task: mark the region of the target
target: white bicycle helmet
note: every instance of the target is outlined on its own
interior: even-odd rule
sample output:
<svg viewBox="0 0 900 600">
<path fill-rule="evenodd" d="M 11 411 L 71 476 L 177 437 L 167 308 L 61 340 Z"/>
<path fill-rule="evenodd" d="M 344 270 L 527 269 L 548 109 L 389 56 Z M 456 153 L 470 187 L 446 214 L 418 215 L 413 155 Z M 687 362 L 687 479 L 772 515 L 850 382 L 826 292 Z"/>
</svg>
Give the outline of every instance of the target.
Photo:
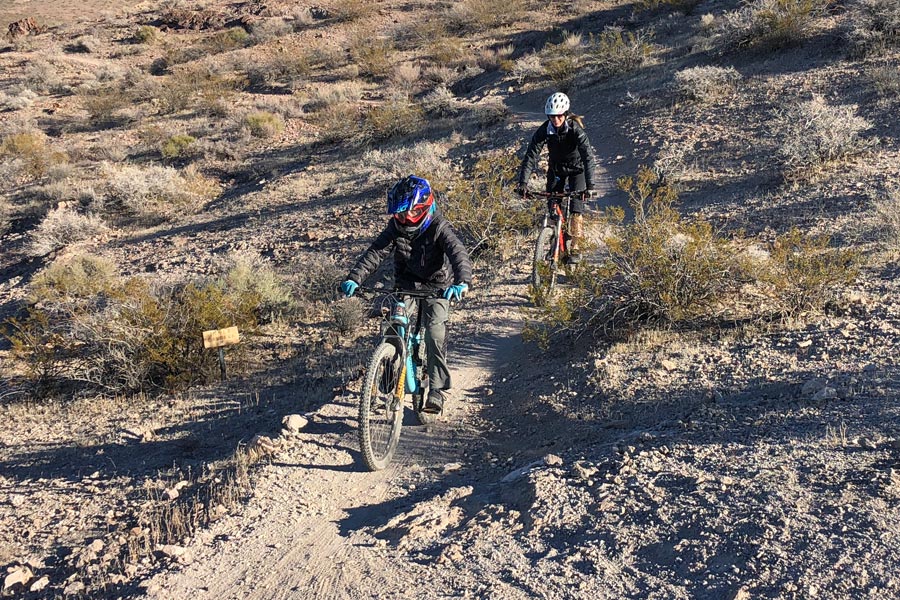
<svg viewBox="0 0 900 600">
<path fill-rule="evenodd" d="M 568 111 L 570 107 L 570 101 L 567 95 L 560 92 L 558 92 L 551 95 L 547 100 L 545 106 L 545 113 L 547 116 L 562 115 Z"/>
</svg>

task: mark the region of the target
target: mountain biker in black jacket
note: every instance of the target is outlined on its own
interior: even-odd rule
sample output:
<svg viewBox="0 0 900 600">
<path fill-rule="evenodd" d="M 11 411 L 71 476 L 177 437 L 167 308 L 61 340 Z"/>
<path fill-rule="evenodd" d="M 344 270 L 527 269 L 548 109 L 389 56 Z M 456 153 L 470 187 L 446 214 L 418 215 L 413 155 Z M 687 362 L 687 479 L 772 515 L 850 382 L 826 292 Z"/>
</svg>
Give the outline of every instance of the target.
<svg viewBox="0 0 900 600">
<path fill-rule="evenodd" d="M 518 182 L 519 191 L 524 194 L 528 180 L 536 169 L 540 154 L 545 144 L 548 149 L 547 192 L 586 192 L 580 197 L 572 198 L 570 232 L 572 236 L 570 260 L 576 261 L 580 258 L 578 249 L 583 246 L 584 231 L 583 216 L 584 197 L 594 189 L 595 179 L 595 160 L 592 148 L 580 118 L 570 112 L 570 100 L 565 94 L 558 92 L 549 97 L 545 105 L 545 113 L 548 118 L 537 130 L 532 137 L 520 168 Z"/>
<path fill-rule="evenodd" d="M 446 359 L 446 323 L 449 316 L 450 300 L 459 300 L 466 292 L 472 279 L 472 264 L 464 246 L 437 208 L 434 195 L 429 182 L 425 179 L 410 175 L 397 182 L 388 193 L 387 208 L 392 217 L 385 228 L 358 260 L 340 287 L 346 296 L 352 296 L 359 284 L 375 271 L 384 259 L 393 251 L 395 284 L 398 289 L 441 291 L 440 297 L 423 300 L 425 336 L 429 382 L 429 393 L 424 406 L 424 412 L 441 413 L 445 399 L 444 390 L 451 389 L 451 378 Z"/>
</svg>

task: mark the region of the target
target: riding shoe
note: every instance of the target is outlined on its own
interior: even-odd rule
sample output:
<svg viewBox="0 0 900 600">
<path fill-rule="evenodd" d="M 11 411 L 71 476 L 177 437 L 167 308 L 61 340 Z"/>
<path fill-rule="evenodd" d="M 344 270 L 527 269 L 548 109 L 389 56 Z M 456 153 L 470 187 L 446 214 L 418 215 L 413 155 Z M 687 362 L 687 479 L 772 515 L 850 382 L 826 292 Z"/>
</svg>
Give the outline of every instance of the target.
<svg viewBox="0 0 900 600">
<path fill-rule="evenodd" d="M 422 411 L 429 414 L 439 414 L 443 411 L 444 397 L 443 392 L 439 390 L 431 390 L 429 392 Z"/>
</svg>

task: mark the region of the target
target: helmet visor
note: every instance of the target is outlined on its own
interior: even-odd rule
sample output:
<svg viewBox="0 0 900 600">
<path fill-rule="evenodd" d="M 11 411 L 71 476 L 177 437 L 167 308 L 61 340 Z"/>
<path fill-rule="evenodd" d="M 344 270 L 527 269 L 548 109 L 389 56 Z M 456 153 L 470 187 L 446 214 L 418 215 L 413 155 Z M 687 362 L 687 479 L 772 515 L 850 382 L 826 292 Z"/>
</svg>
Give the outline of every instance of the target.
<svg viewBox="0 0 900 600">
<path fill-rule="evenodd" d="M 394 217 L 400 224 L 408 226 L 418 224 L 428 212 L 431 204 L 426 203 L 422 203 L 402 212 L 395 213 Z"/>
</svg>

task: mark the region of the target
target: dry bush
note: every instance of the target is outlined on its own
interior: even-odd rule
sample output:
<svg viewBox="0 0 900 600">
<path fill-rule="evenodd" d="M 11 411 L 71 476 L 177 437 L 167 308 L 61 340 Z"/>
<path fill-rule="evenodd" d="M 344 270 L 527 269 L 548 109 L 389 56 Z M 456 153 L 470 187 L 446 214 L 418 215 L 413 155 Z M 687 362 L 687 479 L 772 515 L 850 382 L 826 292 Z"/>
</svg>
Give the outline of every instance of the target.
<svg viewBox="0 0 900 600">
<path fill-rule="evenodd" d="M 297 53 L 279 53 L 263 61 L 255 60 L 253 64 L 247 71 L 247 78 L 249 85 L 256 87 L 271 87 L 278 85 L 294 90 L 307 81 L 313 69 L 313 62 L 309 54 L 302 52 Z"/>
<path fill-rule="evenodd" d="M 332 320 L 335 326 L 340 333 L 346 335 L 359 331 L 362 327 L 366 314 L 366 310 L 361 301 L 357 298 L 343 298 L 333 302 L 330 306 Z"/>
<path fill-rule="evenodd" d="M 562 41 L 558 44 L 548 45 L 541 53 L 541 62 L 544 72 L 544 76 L 553 81 L 555 88 L 564 91 L 568 90 L 582 67 L 586 58 L 586 47 L 580 34 L 566 33 Z"/>
<path fill-rule="evenodd" d="M 663 144 L 653 165 L 653 170 L 658 176 L 661 181 L 676 188 L 679 181 L 683 180 L 690 170 L 690 166 L 688 162 L 688 157 L 693 148 L 693 144 L 688 142 L 675 143 L 667 141 Z"/>
<path fill-rule="evenodd" d="M 204 55 L 211 54 L 216 54 L 236 50 L 245 47 L 251 43 L 251 35 L 242 27 L 233 27 L 226 30 L 216 32 L 202 41 L 201 46 Z"/>
<path fill-rule="evenodd" d="M 652 51 L 652 46 L 649 40 L 649 34 L 629 32 L 617 27 L 606 27 L 592 42 L 591 55 L 589 59 L 589 69 L 601 77 L 608 77 L 633 71 L 646 64 Z"/>
<path fill-rule="evenodd" d="M 775 239 L 770 254 L 770 264 L 761 275 L 761 279 L 774 306 L 777 316 L 784 320 L 798 319 L 809 313 L 816 313 L 835 300 L 840 289 L 854 280 L 857 274 L 860 255 L 856 249 L 842 249 L 830 247 L 830 239 L 826 236 L 808 235 L 795 228 Z"/>
<path fill-rule="evenodd" d="M 160 152 L 163 157 L 169 159 L 174 159 L 183 158 L 188 155 L 192 146 L 197 141 L 195 137 L 185 134 L 177 134 L 168 138 L 160 147 Z"/>
<path fill-rule="evenodd" d="M 146 25 L 142 25 L 135 29 L 133 36 L 133 38 L 136 43 L 147 44 L 151 44 L 159 40 L 160 36 L 160 30 L 154 26 Z"/>
<path fill-rule="evenodd" d="M 863 56 L 883 53 L 892 48 L 900 47 L 900 4 L 894 0 L 863 0 L 856 7 L 852 14 L 852 27 L 849 36 L 854 52 L 858 56 Z"/>
<path fill-rule="evenodd" d="M 319 255 L 313 260 L 309 260 L 297 265 L 290 277 L 292 294 L 302 310 L 306 313 L 310 312 L 311 308 L 322 303 L 329 303 L 335 300 L 338 294 L 338 285 L 347 273 L 335 261 L 332 257 Z"/>
<path fill-rule="evenodd" d="M 243 120 L 243 124 L 254 137 L 265 138 L 270 138 L 280 134 L 283 130 L 285 125 L 284 120 L 279 115 L 264 111 L 259 111 L 246 115 Z"/>
<path fill-rule="evenodd" d="M 900 187 L 889 188 L 875 199 L 873 203 L 873 210 L 876 229 L 881 233 L 886 244 L 893 250 L 900 249 Z"/>
<path fill-rule="evenodd" d="M 296 306 L 296 298 L 282 276 L 276 273 L 271 264 L 256 253 L 244 252 L 235 252 L 227 257 L 227 271 L 219 286 L 243 297 L 256 297 L 256 320 L 261 323 L 269 322 L 293 312 Z"/>
<path fill-rule="evenodd" d="M 390 76 L 390 82 L 394 88 L 401 91 L 409 98 L 414 92 L 421 75 L 421 70 L 419 66 L 411 63 L 404 63 L 394 68 L 394 70 Z"/>
<path fill-rule="evenodd" d="M 365 139 L 378 142 L 400 137 L 412 135 L 421 130 L 425 123 L 423 110 L 420 106 L 399 98 L 371 108 L 365 113 L 362 133 Z"/>
<path fill-rule="evenodd" d="M 459 77 L 455 69 L 449 67 L 438 65 L 429 65 L 423 72 L 423 79 L 434 84 L 444 86 L 449 85 L 458 79 Z"/>
<path fill-rule="evenodd" d="M 40 92 L 62 92 L 66 88 L 56 66 L 46 60 L 40 59 L 30 61 L 24 73 L 23 83 L 33 90 Z"/>
<path fill-rule="evenodd" d="M 822 97 L 815 96 L 812 100 L 800 103 L 778 114 L 775 120 L 774 131 L 783 136 L 783 141 L 779 149 L 787 175 L 798 175 L 819 168 L 837 160 L 862 153 L 877 143 L 877 139 L 860 137 L 862 132 L 872 127 L 866 119 L 856 115 L 857 107 L 853 105 L 829 106 Z"/>
<path fill-rule="evenodd" d="M 38 94 L 27 88 L 22 88 L 18 90 L 10 93 L 0 92 L 0 109 L 12 111 L 20 110 L 31 106 L 38 97 Z"/>
<path fill-rule="evenodd" d="M 101 171 L 105 179 L 106 202 L 112 207 L 120 207 L 130 214 L 143 218 L 166 218 L 179 214 L 190 214 L 198 211 L 210 200 L 218 194 L 219 188 L 216 182 L 206 177 L 190 166 L 181 172 L 171 167 L 154 166 L 142 167 L 127 165 L 113 165 L 104 162 L 101 166 Z"/>
<path fill-rule="evenodd" d="M 675 87 L 680 97 L 696 101 L 702 103 L 711 102 L 733 92 L 737 83 L 741 81 L 741 74 L 733 67 L 700 66 L 681 70 L 675 73 Z"/>
<path fill-rule="evenodd" d="M 331 14 L 339 21 L 351 22 L 364 19 L 376 14 L 378 8 L 376 3 L 369 0 L 343 0 L 337 3 L 331 11 Z"/>
<path fill-rule="evenodd" d="M 360 132 L 364 127 L 365 116 L 360 112 L 360 108 L 353 104 L 347 103 L 339 103 L 326 106 L 316 111 L 314 123 L 319 127 L 319 140 L 328 143 L 345 143 L 356 139 L 361 136 Z"/>
<path fill-rule="evenodd" d="M 900 97 L 900 69 L 895 65 L 886 65 L 871 69 L 868 74 L 873 84 L 879 95 L 885 98 L 892 99 Z"/>
<path fill-rule="evenodd" d="M 690 15 L 696 7 L 703 0 L 639 0 L 637 8 L 644 11 L 651 10 L 656 10 L 662 7 L 667 7 L 681 12 L 686 15 Z"/>
<path fill-rule="evenodd" d="M 394 48 L 391 39 L 371 35 L 368 31 L 358 30 L 352 34 L 349 43 L 349 51 L 353 60 L 359 67 L 361 74 L 374 78 L 382 78 L 388 75 L 393 69 L 393 62 Z"/>
<path fill-rule="evenodd" d="M 500 69 L 508 71 L 512 69 L 512 61 L 509 59 L 515 50 L 514 45 L 508 44 L 495 48 L 485 48 L 480 51 L 477 56 L 477 62 L 478 66 L 486 70 L 496 70 Z"/>
<path fill-rule="evenodd" d="M 428 41 L 425 51 L 435 66 L 453 68 L 469 63 L 473 58 L 470 51 L 466 46 L 462 38 L 442 36 Z"/>
<path fill-rule="evenodd" d="M 32 256 L 43 256 L 79 241 L 90 238 L 107 230 L 105 223 L 97 216 L 90 214 L 83 214 L 70 207 L 63 207 L 51 210 L 36 228 L 31 233 L 31 241 L 29 252 Z"/>
<path fill-rule="evenodd" d="M 5 234 L 12 224 L 13 207 L 5 197 L 0 196 L 0 235 Z"/>
<path fill-rule="evenodd" d="M 156 84 L 152 92 L 157 101 L 157 108 L 161 114 L 174 114 L 185 110 L 190 107 L 198 90 L 198 82 L 203 80 L 204 74 L 194 70 L 185 69 L 177 71 L 162 81 Z"/>
<path fill-rule="evenodd" d="M 542 77 L 544 73 L 544 68 L 540 54 L 531 53 L 524 56 L 515 61 L 510 72 L 512 77 L 521 83 L 525 81 L 537 79 Z"/>
<path fill-rule="evenodd" d="M 509 118 L 510 112 L 503 99 L 498 98 L 477 104 L 472 111 L 474 120 L 480 127 L 485 128 L 494 126 L 505 122 Z"/>
<path fill-rule="evenodd" d="M 444 213 L 453 225 L 471 254 L 490 260 L 503 259 L 499 252 L 504 245 L 504 240 L 517 232 L 531 228 L 536 217 L 533 207 L 517 205 L 510 202 L 517 181 L 518 159 L 513 153 L 502 151 L 484 155 L 477 160 L 471 171 L 444 181 L 436 180 L 431 182 L 442 194 L 443 201 L 442 206 Z"/>
<path fill-rule="evenodd" d="M 92 124 L 99 125 L 114 123 L 121 112 L 134 106 L 134 99 L 130 91 L 118 84 L 114 84 L 96 89 L 85 89 L 79 94 L 82 107 L 88 114 L 88 119 Z"/>
<path fill-rule="evenodd" d="M 526 17 L 528 5 L 527 0 L 462 0 L 453 5 L 446 14 L 446 19 L 449 26 L 455 29 L 471 32 L 475 32 L 491 30 L 516 22 Z"/>
<path fill-rule="evenodd" d="M 455 115 L 459 112 L 460 108 L 456 99 L 452 92 L 446 87 L 442 85 L 437 87 L 430 92 L 423 98 L 421 103 L 423 108 L 427 114 L 440 117 L 450 117 Z"/>
<path fill-rule="evenodd" d="M 824 14 L 831 0 L 760 0 L 734 11 L 725 13 L 719 21 L 715 32 L 723 51 L 728 51 L 744 48 L 753 48 L 770 51 L 801 43 L 811 32 L 816 18 Z"/>
<path fill-rule="evenodd" d="M 271 18 L 261 19 L 253 23 L 251 27 L 251 42 L 255 44 L 260 44 L 279 39 L 284 37 L 292 33 L 294 29 L 293 23 L 283 18 Z"/>
<path fill-rule="evenodd" d="M 12 134 L 5 137 L 0 144 L 0 158 L 18 164 L 23 175 L 29 178 L 42 178 L 52 166 L 68 162 L 65 153 L 53 150 L 47 142 L 46 136 L 42 132 L 30 130 Z"/>
<path fill-rule="evenodd" d="M 376 149 L 368 151 L 364 154 L 362 162 L 372 172 L 380 178 L 396 179 L 412 173 L 424 177 L 430 181 L 439 182 L 447 181 L 453 174 L 452 166 L 449 162 L 447 155 L 447 147 L 434 142 L 423 141 L 393 149 Z"/>
<path fill-rule="evenodd" d="M 309 111 L 313 112 L 320 111 L 325 108 L 338 105 L 354 105 L 358 103 L 362 97 L 363 89 L 362 85 L 358 82 L 354 81 L 347 81 L 326 87 L 324 86 L 316 86 L 312 92 L 310 99 L 304 108 Z"/>
</svg>

